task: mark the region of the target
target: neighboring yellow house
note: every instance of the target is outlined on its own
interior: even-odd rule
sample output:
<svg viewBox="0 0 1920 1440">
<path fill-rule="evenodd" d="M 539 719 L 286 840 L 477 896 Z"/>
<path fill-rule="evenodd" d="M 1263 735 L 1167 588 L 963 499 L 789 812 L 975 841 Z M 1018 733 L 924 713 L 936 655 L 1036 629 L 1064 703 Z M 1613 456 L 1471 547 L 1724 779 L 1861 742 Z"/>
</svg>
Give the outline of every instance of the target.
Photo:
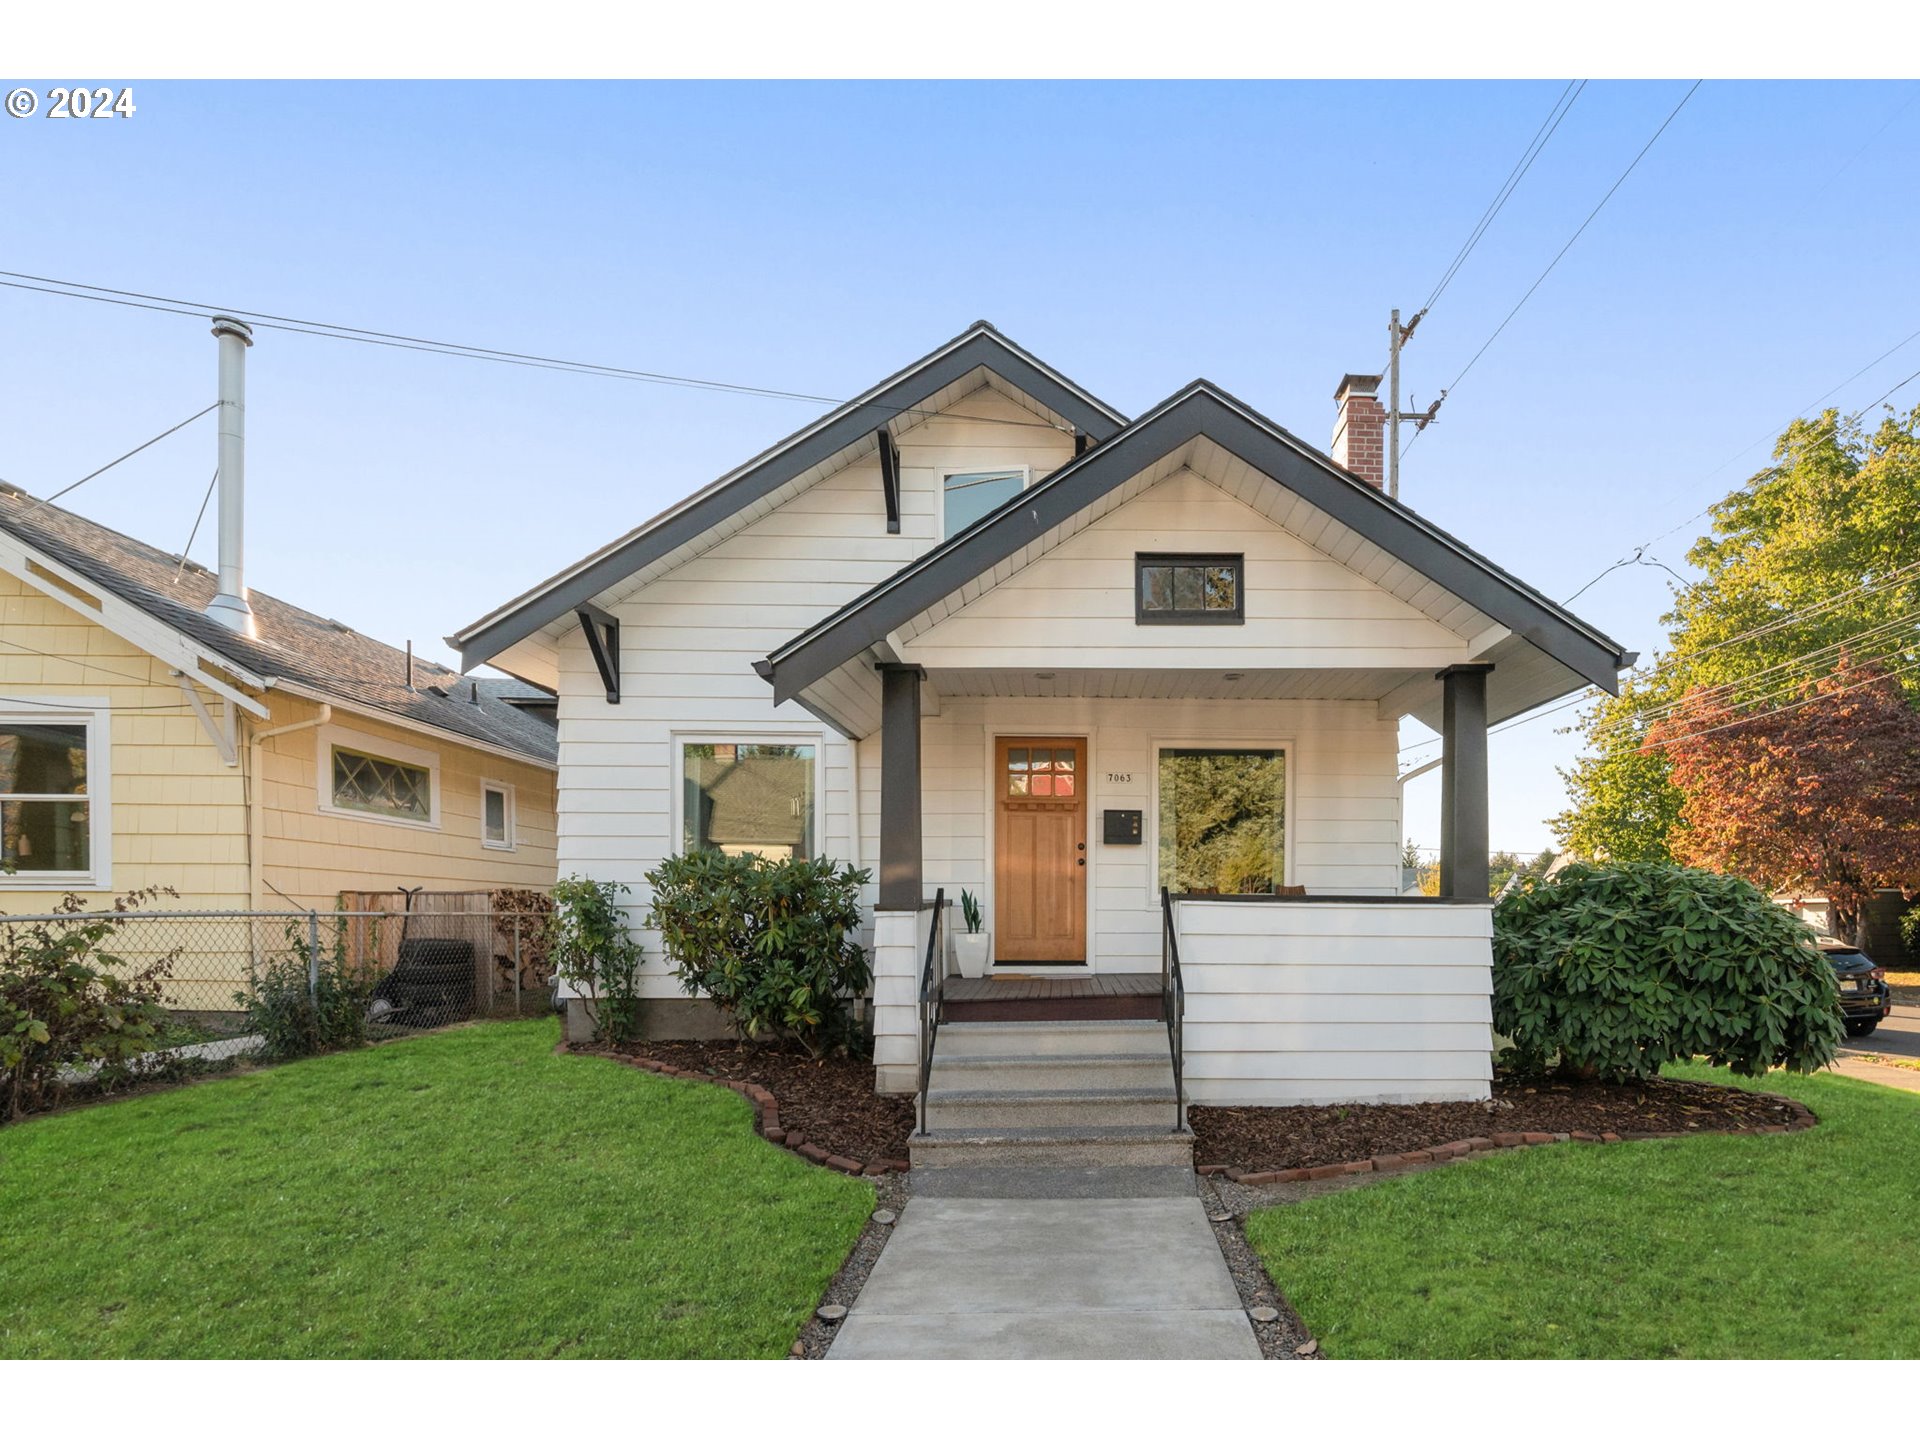
<svg viewBox="0 0 1920 1440">
<path fill-rule="evenodd" d="M 107 905 L 114 894 L 158 885 L 178 892 L 165 909 L 332 909 L 340 892 L 421 886 L 439 892 L 551 886 L 555 877 L 555 732 L 552 696 L 517 681 L 468 679 L 255 590 L 250 592 L 257 634 L 241 635 L 205 615 L 216 578 L 198 567 L 0 483 L 0 914 L 46 911 L 74 891 Z"/>
</svg>

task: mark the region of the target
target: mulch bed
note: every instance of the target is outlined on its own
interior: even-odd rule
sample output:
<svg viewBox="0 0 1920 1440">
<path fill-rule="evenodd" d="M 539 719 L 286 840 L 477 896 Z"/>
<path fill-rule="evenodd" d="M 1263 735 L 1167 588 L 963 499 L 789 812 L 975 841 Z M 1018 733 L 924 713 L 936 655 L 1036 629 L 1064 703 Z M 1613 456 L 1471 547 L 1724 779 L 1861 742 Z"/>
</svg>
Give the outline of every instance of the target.
<svg viewBox="0 0 1920 1440">
<path fill-rule="evenodd" d="M 1374 1156 L 1411 1152 L 1496 1132 L 1613 1133 L 1625 1138 L 1652 1133 L 1749 1131 L 1791 1123 L 1799 1112 L 1775 1097 L 1722 1086 L 1669 1080 L 1619 1085 L 1533 1080 L 1494 1082 L 1492 1101 L 1385 1105 L 1335 1105 L 1263 1107 L 1189 1107 L 1198 1165 L 1230 1165 L 1251 1172 L 1280 1171 L 1363 1160 Z"/>
<path fill-rule="evenodd" d="M 872 1059 L 842 1056 L 813 1059 L 801 1053 L 738 1041 L 639 1041 L 619 1048 L 622 1055 L 648 1059 L 722 1080 L 734 1080 L 761 1085 L 777 1099 L 781 1124 L 787 1132 L 803 1134 L 807 1143 L 829 1153 L 869 1162 L 906 1159 L 916 1113 L 910 1097 L 876 1095 Z"/>
</svg>

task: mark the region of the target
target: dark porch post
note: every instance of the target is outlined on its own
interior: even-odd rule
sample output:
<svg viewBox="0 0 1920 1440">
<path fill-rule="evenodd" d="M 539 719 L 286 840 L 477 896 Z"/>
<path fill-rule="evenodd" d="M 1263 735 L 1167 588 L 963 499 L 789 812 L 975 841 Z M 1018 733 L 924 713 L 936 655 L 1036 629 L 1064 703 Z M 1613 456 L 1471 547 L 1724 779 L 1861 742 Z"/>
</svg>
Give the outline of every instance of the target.
<svg viewBox="0 0 1920 1440">
<path fill-rule="evenodd" d="M 876 666 L 882 677 L 882 722 L 879 911 L 918 911 L 923 895 L 922 844 L 921 688 L 924 672 L 918 665 L 883 663 Z"/>
<path fill-rule="evenodd" d="M 1486 676 L 1494 667 L 1490 664 L 1456 665 L 1438 673 L 1443 685 L 1443 745 L 1441 819 L 1440 894 L 1447 897 L 1485 900 L 1489 890 L 1489 841 Z"/>
</svg>

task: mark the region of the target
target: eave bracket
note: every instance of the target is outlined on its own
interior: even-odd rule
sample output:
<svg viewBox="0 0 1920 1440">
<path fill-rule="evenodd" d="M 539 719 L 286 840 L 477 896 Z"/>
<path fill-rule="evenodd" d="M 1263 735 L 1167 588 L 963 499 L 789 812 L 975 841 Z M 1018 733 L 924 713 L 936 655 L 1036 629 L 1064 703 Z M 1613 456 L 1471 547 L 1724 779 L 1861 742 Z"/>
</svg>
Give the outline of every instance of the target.
<svg viewBox="0 0 1920 1440">
<path fill-rule="evenodd" d="M 620 625 L 617 618 L 591 604 L 580 604 L 576 610 L 590 653 L 604 685 L 607 703 L 616 706 L 621 699 L 620 654 L 619 637 Z"/>
<path fill-rule="evenodd" d="M 900 534 L 901 524 L 900 458 L 897 444 L 889 428 L 883 424 L 875 433 L 880 459 L 887 518 L 887 533 Z"/>
</svg>

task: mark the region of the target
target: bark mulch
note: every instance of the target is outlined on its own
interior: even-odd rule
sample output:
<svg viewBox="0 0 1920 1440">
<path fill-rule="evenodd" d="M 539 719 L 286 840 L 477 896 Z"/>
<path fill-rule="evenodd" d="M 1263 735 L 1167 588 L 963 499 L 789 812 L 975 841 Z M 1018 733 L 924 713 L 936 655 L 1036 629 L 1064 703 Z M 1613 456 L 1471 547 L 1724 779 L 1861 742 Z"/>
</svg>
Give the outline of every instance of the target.
<svg viewBox="0 0 1920 1440">
<path fill-rule="evenodd" d="M 1624 1137 L 1655 1132 L 1740 1131 L 1789 1123 L 1797 1113 L 1775 1097 L 1723 1086 L 1671 1080 L 1626 1084 L 1545 1080 L 1495 1081 L 1492 1101 L 1383 1105 L 1338 1105 L 1259 1107 L 1190 1106 L 1190 1121 L 1196 1137 L 1196 1165 L 1231 1165 L 1249 1171 L 1275 1171 L 1364 1160 L 1375 1155 L 1400 1154 L 1495 1132 L 1614 1133 Z"/>
<path fill-rule="evenodd" d="M 761 1085 L 776 1097 L 781 1125 L 789 1133 L 802 1132 L 807 1142 L 833 1154 L 868 1162 L 906 1159 L 915 1116 L 912 1098 L 875 1094 L 872 1059 L 833 1055 L 816 1060 L 803 1054 L 740 1041 L 650 1041 L 622 1045 L 619 1053 L 659 1061 L 685 1070 Z"/>
</svg>

